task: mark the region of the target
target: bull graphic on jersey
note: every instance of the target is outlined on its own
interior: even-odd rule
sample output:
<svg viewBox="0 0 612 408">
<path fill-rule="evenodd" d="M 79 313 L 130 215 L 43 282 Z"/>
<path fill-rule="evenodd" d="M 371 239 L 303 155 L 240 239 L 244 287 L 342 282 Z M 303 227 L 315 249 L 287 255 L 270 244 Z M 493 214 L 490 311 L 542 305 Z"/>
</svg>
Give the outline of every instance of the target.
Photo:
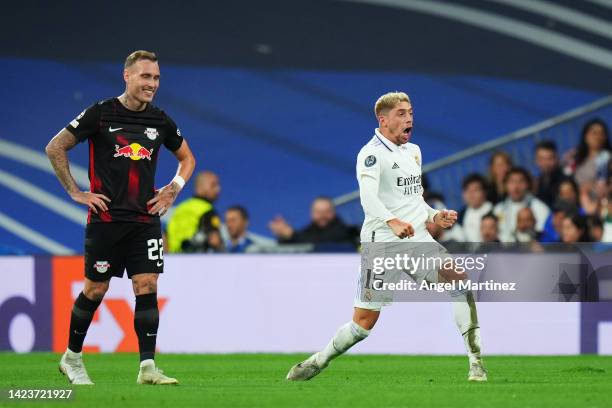
<svg viewBox="0 0 612 408">
<path fill-rule="evenodd" d="M 116 152 L 113 157 L 125 157 L 129 158 L 133 160 L 137 160 L 146 159 L 150 161 L 154 150 L 152 147 L 150 150 L 141 145 L 137 143 L 133 143 L 123 146 L 115 145 L 115 150 Z"/>
</svg>

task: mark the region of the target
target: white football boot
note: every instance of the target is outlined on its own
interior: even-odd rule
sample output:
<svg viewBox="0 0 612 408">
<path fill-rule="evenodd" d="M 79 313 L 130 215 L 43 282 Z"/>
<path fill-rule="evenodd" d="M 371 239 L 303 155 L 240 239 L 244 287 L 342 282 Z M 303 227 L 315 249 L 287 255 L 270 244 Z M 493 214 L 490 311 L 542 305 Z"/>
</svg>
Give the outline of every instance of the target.
<svg viewBox="0 0 612 408">
<path fill-rule="evenodd" d="M 286 377 L 287 380 L 294 381 L 305 381 L 309 380 L 317 375 L 325 368 L 318 365 L 316 361 L 317 352 L 307 359 L 302 362 L 295 365 L 291 368 Z"/>
<path fill-rule="evenodd" d="M 82 353 L 75 353 L 68 349 L 67 349 L 60 360 L 59 367 L 60 372 L 66 376 L 71 384 L 78 385 L 93 385 L 93 383 L 89 377 L 84 365 L 82 358 Z"/>
<path fill-rule="evenodd" d="M 163 374 L 163 371 L 156 367 L 154 360 L 150 359 L 140 362 L 140 368 L 139 373 L 137 379 L 137 384 L 165 385 L 178 385 L 178 380 L 174 378 L 169 377 Z"/>
<path fill-rule="evenodd" d="M 487 382 L 487 371 L 484 367 L 482 361 L 473 362 L 470 366 L 468 377 L 468 381 L 483 382 Z"/>
</svg>

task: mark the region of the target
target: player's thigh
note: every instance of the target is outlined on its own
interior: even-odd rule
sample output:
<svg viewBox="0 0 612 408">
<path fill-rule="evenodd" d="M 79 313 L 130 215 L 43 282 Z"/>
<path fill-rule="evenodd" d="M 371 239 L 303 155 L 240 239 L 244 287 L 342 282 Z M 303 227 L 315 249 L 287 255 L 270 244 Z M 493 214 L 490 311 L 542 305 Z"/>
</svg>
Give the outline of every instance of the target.
<svg viewBox="0 0 612 408">
<path fill-rule="evenodd" d="M 377 317 L 375 318 L 368 317 L 364 318 L 373 326 L 377 319 L 381 309 L 385 306 L 390 306 L 393 302 L 393 294 L 389 295 L 388 293 L 382 294 L 374 289 L 374 280 L 393 281 L 394 277 L 389 274 L 390 271 L 384 271 L 379 275 L 374 274 L 376 260 L 395 257 L 393 251 L 402 246 L 403 241 L 391 233 L 385 234 L 377 234 L 375 242 L 369 242 L 362 241 L 361 260 L 359 270 L 359 276 L 356 293 L 353 304 L 356 311 L 363 311 L 365 312 L 354 315 L 354 321 L 359 324 L 358 319 L 362 319 L 362 315 L 371 313 Z"/>
<path fill-rule="evenodd" d="M 445 281 L 441 276 L 440 271 L 447 268 L 448 262 L 452 258 L 444 246 L 432 239 L 430 239 L 418 244 L 412 250 L 411 256 L 414 258 L 420 258 L 420 265 L 413 271 L 412 278 L 418 283 L 425 281 L 432 283 L 444 282 Z"/>
<path fill-rule="evenodd" d="M 107 282 L 114 276 L 121 277 L 125 268 L 123 253 L 123 249 L 121 243 L 125 230 L 121 224 L 115 223 L 92 223 L 87 225 L 85 235 L 84 255 L 85 263 L 85 277 L 93 282 Z"/>
<path fill-rule="evenodd" d="M 126 268 L 128 276 L 139 289 L 145 293 L 151 293 L 150 290 L 156 289 L 158 274 L 163 273 L 164 266 L 163 243 L 160 224 L 155 224 L 133 223 L 133 229 L 127 238 L 124 243 L 126 250 Z"/>
</svg>

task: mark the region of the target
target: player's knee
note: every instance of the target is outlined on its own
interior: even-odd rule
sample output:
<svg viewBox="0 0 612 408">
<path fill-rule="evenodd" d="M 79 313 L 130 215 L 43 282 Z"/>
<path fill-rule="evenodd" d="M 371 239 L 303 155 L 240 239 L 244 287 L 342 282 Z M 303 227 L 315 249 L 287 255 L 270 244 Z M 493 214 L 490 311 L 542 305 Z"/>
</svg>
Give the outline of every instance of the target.
<svg viewBox="0 0 612 408">
<path fill-rule="evenodd" d="M 364 318 L 360 318 L 354 323 L 356 323 L 362 328 L 366 330 L 372 330 L 376 323 L 376 320 Z"/>
<path fill-rule="evenodd" d="M 157 274 L 145 274 L 147 275 L 134 276 L 132 279 L 133 287 L 135 295 L 141 295 L 153 293 L 157 292 Z"/>
<path fill-rule="evenodd" d="M 103 282 L 93 282 L 89 281 L 91 282 L 86 282 L 85 286 L 83 290 L 84 295 L 89 299 L 95 301 L 101 301 L 105 295 L 109 287 L 109 281 Z"/>
<path fill-rule="evenodd" d="M 464 273 L 458 272 L 452 267 L 443 267 L 443 268 L 439 270 L 439 277 L 441 277 L 440 281 L 451 282 L 456 282 L 465 280 L 468 276 Z"/>
<path fill-rule="evenodd" d="M 352 320 L 362 328 L 369 331 L 374 327 L 378 319 L 380 313 L 379 311 L 360 309 L 356 309 Z"/>
</svg>

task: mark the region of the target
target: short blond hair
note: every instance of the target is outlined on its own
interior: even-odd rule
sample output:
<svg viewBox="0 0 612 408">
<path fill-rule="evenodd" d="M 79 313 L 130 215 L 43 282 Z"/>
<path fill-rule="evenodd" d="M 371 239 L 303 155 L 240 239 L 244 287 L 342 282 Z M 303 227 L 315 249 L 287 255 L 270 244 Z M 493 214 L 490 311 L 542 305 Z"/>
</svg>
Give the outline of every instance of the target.
<svg viewBox="0 0 612 408">
<path fill-rule="evenodd" d="M 387 113 L 394 108 L 401 102 L 406 102 L 411 103 L 408 95 L 403 92 L 396 91 L 394 92 L 389 92 L 379 97 L 375 104 L 374 111 L 377 118 L 382 114 L 386 114 Z"/>
<path fill-rule="evenodd" d="M 155 53 L 149 51 L 143 50 L 138 50 L 131 53 L 126 59 L 124 65 L 125 70 L 130 67 L 135 63 L 140 60 L 149 60 L 153 62 L 157 62 L 158 58 Z"/>
</svg>

